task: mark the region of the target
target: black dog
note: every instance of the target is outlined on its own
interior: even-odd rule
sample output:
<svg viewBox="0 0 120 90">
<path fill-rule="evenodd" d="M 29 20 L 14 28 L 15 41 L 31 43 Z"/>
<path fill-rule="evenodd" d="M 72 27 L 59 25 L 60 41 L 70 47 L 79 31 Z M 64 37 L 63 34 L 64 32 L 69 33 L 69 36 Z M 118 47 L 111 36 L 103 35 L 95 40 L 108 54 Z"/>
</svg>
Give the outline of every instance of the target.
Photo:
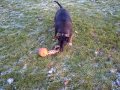
<svg viewBox="0 0 120 90">
<path fill-rule="evenodd" d="M 59 5 L 60 9 L 57 11 L 54 19 L 55 25 L 54 24 L 55 28 L 55 37 L 58 41 L 58 45 L 60 46 L 60 51 L 63 51 L 64 46 L 68 43 L 70 45 L 72 45 L 72 21 L 70 16 L 67 10 L 62 7 L 57 1 L 53 1 L 55 2 Z"/>
</svg>

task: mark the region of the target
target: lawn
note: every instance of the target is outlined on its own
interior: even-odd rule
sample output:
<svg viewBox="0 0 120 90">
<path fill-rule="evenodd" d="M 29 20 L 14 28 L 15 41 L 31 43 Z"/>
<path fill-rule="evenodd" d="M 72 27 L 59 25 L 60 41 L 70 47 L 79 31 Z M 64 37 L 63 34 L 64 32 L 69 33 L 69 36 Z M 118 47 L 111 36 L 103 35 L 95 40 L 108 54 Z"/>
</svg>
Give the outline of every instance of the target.
<svg viewBox="0 0 120 90">
<path fill-rule="evenodd" d="M 70 47 L 66 46 L 64 52 L 58 54 L 53 56 L 44 57 L 40 57 L 37 53 L 38 48 L 45 47 L 50 50 L 58 41 L 53 40 L 54 32 L 54 16 L 56 12 L 59 8 L 56 3 L 53 2 L 53 0 L 0 0 L 0 90 L 120 90 L 120 1 L 118 0 L 59 0 L 62 6 L 69 11 L 72 18 L 74 36 L 73 37 L 73 46 Z"/>
</svg>

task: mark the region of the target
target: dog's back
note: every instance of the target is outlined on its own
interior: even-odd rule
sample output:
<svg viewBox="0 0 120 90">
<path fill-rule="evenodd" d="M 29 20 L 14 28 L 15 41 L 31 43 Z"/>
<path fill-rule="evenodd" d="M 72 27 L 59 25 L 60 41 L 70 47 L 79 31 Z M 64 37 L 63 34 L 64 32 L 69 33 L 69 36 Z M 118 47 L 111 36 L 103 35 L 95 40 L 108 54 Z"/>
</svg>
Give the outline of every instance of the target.
<svg viewBox="0 0 120 90">
<path fill-rule="evenodd" d="M 61 30 L 57 32 L 62 33 L 66 33 L 67 35 L 67 32 L 64 32 L 68 29 L 71 30 L 70 27 L 71 29 L 70 25 L 71 27 L 71 19 L 69 15 L 69 13 L 64 9 L 62 8 L 58 10 L 55 16 L 55 26 L 60 29 L 57 30 Z"/>
</svg>

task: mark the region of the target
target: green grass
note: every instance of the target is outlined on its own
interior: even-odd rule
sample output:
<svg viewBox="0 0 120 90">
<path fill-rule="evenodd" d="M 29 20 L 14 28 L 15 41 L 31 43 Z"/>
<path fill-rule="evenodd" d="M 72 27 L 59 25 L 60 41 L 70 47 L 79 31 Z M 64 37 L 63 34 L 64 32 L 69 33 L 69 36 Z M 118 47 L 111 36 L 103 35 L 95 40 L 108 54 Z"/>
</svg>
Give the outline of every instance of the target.
<svg viewBox="0 0 120 90">
<path fill-rule="evenodd" d="M 74 35 L 73 40 L 73 47 L 65 47 L 65 51 L 54 56 L 50 56 L 43 58 L 36 53 L 38 48 L 43 47 L 50 49 L 55 45 L 56 41 L 53 41 L 52 39 L 54 35 L 54 27 L 53 29 L 54 21 L 54 17 L 55 13 L 58 8 L 58 6 L 50 0 L 45 1 L 39 0 L 26 0 L 28 1 L 20 0 L 15 1 L 13 0 L 5 0 L 0 2 L 0 12 L 1 10 L 0 17 L 0 74 L 1 72 L 0 79 L 0 89 L 11 90 L 33 90 L 37 89 L 44 90 L 60 90 L 64 88 L 68 90 L 107 90 L 118 89 L 118 86 L 112 86 L 112 82 L 117 79 L 116 73 L 120 71 L 120 36 L 119 32 L 120 26 L 115 24 L 119 24 L 120 16 L 119 4 L 119 0 L 111 1 L 98 0 L 96 3 L 92 2 L 87 2 L 81 3 L 77 1 L 79 0 L 74 1 L 70 0 L 63 0 L 59 2 L 69 11 L 72 18 L 73 24 Z M 48 71 L 53 67 L 55 68 L 55 72 L 48 78 Z M 14 78 L 14 82 L 12 84 L 8 84 L 7 79 Z M 68 79 L 70 81 L 65 88 L 64 84 L 64 79 Z M 116 68 L 117 72 L 111 74 L 110 70 Z M 95 51 L 100 50 L 101 55 L 95 55 Z M 109 8 L 115 7 L 114 10 Z M 110 15 L 110 11 L 114 13 Z M 103 1 L 107 4 L 101 2 Z"/>
</svg>

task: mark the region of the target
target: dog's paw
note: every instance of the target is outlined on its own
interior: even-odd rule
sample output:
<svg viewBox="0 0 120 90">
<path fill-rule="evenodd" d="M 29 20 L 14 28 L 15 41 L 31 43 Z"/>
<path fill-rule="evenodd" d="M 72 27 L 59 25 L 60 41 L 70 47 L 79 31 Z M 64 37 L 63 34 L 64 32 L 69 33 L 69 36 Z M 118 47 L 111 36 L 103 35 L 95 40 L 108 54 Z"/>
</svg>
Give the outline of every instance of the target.
<svg viewBox="0 0 120 90">
<path fill-rule="evenodd" d="M 72 46 L 72 43 L 68 43 L 69 46 Z"/>
</svg>

